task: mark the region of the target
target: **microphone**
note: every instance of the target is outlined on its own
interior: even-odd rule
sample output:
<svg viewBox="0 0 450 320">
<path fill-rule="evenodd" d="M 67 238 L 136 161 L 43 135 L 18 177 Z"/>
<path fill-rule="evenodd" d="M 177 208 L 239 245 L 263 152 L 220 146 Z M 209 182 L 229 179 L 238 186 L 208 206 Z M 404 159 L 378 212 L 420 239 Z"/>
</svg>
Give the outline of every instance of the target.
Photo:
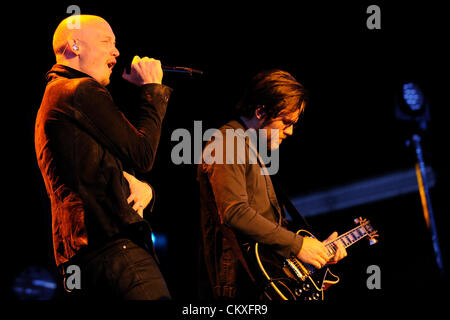
<svg viewBox="0 0 450 320">
<path fill-rule="evenodd" d="M 197 74 L 202 75 L 203 73 L 203 71 L 186 67 L 168 66 L 162 66 L 162 70 L 165 72 L 184 73 L 189 74 L 191 77 L 193 74 Z"/>
</svg>

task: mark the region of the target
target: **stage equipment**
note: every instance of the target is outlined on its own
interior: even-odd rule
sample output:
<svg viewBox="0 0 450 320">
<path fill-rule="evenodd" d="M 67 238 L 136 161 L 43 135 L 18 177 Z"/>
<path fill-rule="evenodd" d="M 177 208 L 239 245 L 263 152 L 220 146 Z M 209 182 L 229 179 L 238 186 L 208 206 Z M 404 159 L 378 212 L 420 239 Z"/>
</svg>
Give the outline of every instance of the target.
<svg viewBox="0 0 450 320">
<path fill-rule="evenodd" d="M 415 169 L 409 169 L 389 173 L 357 181 L 344 185 L 331 188 L 325 191 L 315 192 L 295 197 L 292 200 L 295 207 L 302 211 L 303 216 L 314 216 L 358 206 L 384 200 L 419 191 L 417 181 L 417 177 Z M 426 166 L 426 173 L 430 188 L 435 185 L 435 174 L 431 166 Z"/>
<path fill-rule="evenodd" d="M 407 129 L 409 137 L 406 141 L 406 145 L 413 147 L 415 153 L 416 161 L 415 168 L 424 217 L 428 228 L 430 230 L 433 248 L 435 254 L 436 262 L 442 277 L 446 276 L 439 242 L 438 232 L 433 211 L 430 195 L 430 182 L 428 177 L 423 154 L 422 142 L 429 125 L 430 120 L 429 105 L 427 100 L 419 86 L 415 83 L 409 82 L 402 85 L 402 93 L 397 96 L 396 113 L 397 119 L 404 123 L 408 124 Z"/>
</svg>

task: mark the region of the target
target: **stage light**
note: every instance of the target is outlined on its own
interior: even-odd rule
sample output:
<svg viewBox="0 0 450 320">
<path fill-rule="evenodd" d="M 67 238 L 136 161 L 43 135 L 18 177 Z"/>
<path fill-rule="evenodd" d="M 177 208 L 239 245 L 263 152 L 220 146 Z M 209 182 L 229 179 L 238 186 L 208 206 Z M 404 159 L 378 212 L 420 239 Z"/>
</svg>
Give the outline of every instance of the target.
<svg viewBox="0 0 450 320">
<path fill-rule="evenodd" d="M 424 102 L 423 94 L 420 89 L 416 84 L 412 83 L 407 83 L 403 85 L 403 97 L 406 103 L 410 108 L 413 112 L 419 111 L 423 106 Z"/>
<path fill-rule="evenodd" d="M 151 236 L 152 241 L 155 248 L 160 249 L 167 249 L 167 237 L 165 234 L 161 233 L 152 233 Z"/>
<path fill-rule="evenodd" d="M 413 148 L 416 156 L 416 160 L 415 168 L 424 217 L 426 225 L 430 232 L 437 265 L 442 277 L 445 278 L 445 271 L 438 236 L 438 232 L 431 203 L 430 190 L 430 182 L 427 176 L 427 173 L 422 145 L 423 140 L 427 138 L 427 131 L 430 120 L 429 107 L 427 99 L 418 85 L 411 82 L 403 83 L 402 89 L 402 93 L 399 92 L 396 97 L 396 105 L 395 114 L 401 125 L 399 127 L 404 129 L 403 134 L 407 135 L 406 142 L 406 146 Z"/>
<path fill-rule="evenodd" d="M 430 120 L 430 116 L 428 102 L 420 87 L 416 83 L 409 82 L 402 84 L 401 89 L 396 96 L 395 114 L 397 119 L 410 129 L 404 129 L 410 134 L 421 131 L 426 131 Z"/>
<path fill-rule="evenodd" d="M 16 296 L 20 300 L 51 300 L 55 293 L 57 287 L 56 280 L 52 274 L 45 268 L 41 266 L 28 266 L 15 278 L 14 283 L 12 288 Z"/>
</svg>

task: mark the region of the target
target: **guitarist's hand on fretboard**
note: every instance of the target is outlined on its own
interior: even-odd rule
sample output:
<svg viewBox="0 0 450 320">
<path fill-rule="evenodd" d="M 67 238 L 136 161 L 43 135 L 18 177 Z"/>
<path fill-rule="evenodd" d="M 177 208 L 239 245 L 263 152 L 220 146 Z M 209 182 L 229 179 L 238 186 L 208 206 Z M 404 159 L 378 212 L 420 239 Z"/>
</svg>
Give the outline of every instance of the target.
<svg viewBox="0 0 450 320">
<path fill-rule="evenodd" d="M 339 261 L 347 256 L 347 252 L 342 242 L 338 241 L 337 240 L 334 244 L 333 241 L 338 238 L 338 234 L 337 232 L 333 232 L 326 240 L 322 242 L 327 248 L 329 256 L 331 258 L 328 262 L 328 264 L 335 264 Z"/>
</svg>

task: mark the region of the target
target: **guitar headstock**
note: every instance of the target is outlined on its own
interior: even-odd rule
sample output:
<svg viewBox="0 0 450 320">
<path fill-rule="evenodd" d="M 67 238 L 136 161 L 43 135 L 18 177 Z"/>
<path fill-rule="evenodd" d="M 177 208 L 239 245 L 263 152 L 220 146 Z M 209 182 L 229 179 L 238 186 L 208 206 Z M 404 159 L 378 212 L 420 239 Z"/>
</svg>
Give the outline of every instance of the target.
<svg viewBox="0 0 450 320">
<path fill-rule="evenodd" d="M 360 224 L 365 230 L 369 239 L 369 244 L 372 245 L 377 243 L 378 241 L 377 237 L 379 236 L 377 231 L 371 226 L 370 221 L 364 218 L 360 217 L 354 219 L 355 224 Z"/>
</svg>

